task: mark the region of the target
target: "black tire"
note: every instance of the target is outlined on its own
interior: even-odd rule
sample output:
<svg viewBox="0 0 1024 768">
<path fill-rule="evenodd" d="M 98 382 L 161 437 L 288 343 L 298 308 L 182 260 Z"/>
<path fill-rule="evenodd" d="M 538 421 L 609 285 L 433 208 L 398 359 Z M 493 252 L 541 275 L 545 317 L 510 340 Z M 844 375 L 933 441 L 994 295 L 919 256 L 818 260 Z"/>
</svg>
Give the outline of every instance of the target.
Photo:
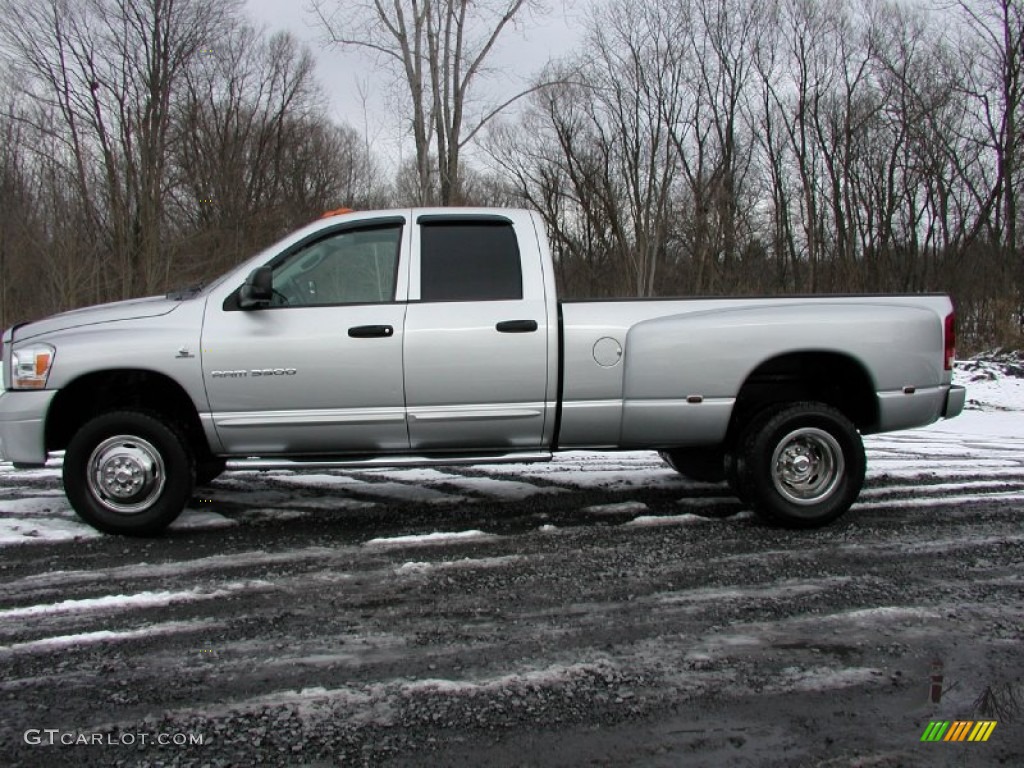
<svg viewBox="0 0 1024 768">
<path fill-rule="evenodd" d="M 730 489 L 737 498 L 745 504 L 748 504 L 750 498 L 749 491 L 744 487 L 741 470 L 742 463 L 736 451 L 730 451 L 725 454 L 724 460 L 725 478 Z"/>
<path fill-rule="evenodd" d="M 752 440 L 754 435 L 762 430 L 767 423 L 775 414 L 775 410 L 763 410 L 755 415 L 742 429 L 732 448 L 726 452 L 724 461 L 726 480 L 730 488 L 740 501 L 751 506 L 752 493 L 747 483 L 746 460 L 743 448 L 748 441 Z"/>
<path fill-rule="evenodd" d="M 786 406 L 774 414 L 767 414 L 753 422 L 741 439 L 736 469 L 741 492 L 747 495 L 755 511 L 769 522 L 791 528 L 812 528 L 826 525 L 844 514 L 855 501 L 863 485 L 866 463 L 862 440 L 855 426 L 838 410 L 822 403 L 802 402 Z"/>
<path fill-rule="evenodd" d="M 710 448 L 675 449 L 658 452 L 660 456 L 670 467 L 683 476 L 700 482 L 717 483 L 724 481 L 726 477 L 723 453 L 719 450 Z"/>
<path fill-rule="evenodd" d="M 197 461 L 195 469 L 195 487 L 201 487 L 207 485 L 222 474 L 226 468 L 226 459 L 214 457 L 209 457 L 201 461 Z"/>
<path fill-rule="evenodd" d="M 147 536 L 159 533 L 179 516 L 191 496 L 194 480 L 194 460 L 186 440 L 178 429 L 149 414 L 135 411 L 116 411 L 95 417 L 80 428 L 67 446 L 63 468 L 64 487 L 71 504 L 82 519 L 99 530 L 109 533 L 136 536 Z"/>
</svg>

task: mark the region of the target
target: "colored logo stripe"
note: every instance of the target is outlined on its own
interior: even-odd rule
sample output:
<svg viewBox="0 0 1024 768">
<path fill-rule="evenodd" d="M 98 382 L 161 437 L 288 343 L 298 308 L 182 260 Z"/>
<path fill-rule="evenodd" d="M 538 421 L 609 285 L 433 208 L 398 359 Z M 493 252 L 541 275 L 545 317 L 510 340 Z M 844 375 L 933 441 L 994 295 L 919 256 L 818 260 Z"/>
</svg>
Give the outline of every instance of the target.
<svg viewBox="0 0 1024 768">
<path fill-rule="evenodd" d="M 920 740 L 924 742 L 936 742 L 940 741 L 953 742 L 969 741 L 974 742 L 983 742 L 988 740 L 997 725 L 997 721 L 931 721 L 923 733 Z"/>
<path fill-rule="evenodd" d="M 997 723 L 996 721 L 979 721 L 968 738 L 969 741 L 982 742 L 988 740 L 994 730 Z"/>
<path fill-rule="evenodd" d="M 954 721 L 944 740 L 956 742 L 963 741 L 966 737 L 969 730 L 974 723 L 971 721 Z"/>
</svg>

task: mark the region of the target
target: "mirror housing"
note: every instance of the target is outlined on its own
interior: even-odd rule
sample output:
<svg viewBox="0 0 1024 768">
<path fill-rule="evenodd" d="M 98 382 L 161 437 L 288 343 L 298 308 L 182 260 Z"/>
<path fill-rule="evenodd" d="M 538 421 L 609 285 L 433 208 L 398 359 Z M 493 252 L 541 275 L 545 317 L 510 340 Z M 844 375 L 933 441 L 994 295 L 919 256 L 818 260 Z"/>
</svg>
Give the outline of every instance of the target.
<svg viewBox="0 0 1024 768">
<path fill-rule="evenodd" d="M 273 296 L 272 282 L 273 274 L 271 267 L 266 265 L 255 268 L 248 276 L 239 291 L 238 298 L 238 304 L 241 309 L 258 309 L 268 306 Z"/>
</svg>

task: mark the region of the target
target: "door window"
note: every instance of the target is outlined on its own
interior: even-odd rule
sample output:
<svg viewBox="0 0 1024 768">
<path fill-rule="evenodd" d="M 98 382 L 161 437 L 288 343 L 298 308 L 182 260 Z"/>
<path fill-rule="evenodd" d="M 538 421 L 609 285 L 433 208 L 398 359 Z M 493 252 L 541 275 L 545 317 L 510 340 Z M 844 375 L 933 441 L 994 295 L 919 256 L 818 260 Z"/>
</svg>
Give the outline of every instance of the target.
<svg viewBox="0 0 1024 768">
<path fill-rule="evenodd" d="M 522 300 L 523 294 L 520 255 L 513 226 L 506 222 L 470 222 L 449 221 L 421 223 L 421 301 L 463 301 Z"/>
<path fill-rule="evenodd" d="M 297 306 L 376 303 L 388 303 L 394 300 L 402 230 L 400 226 L 339 231 L 304 247 L 273 267 L 273 281 L 274 297 L 270 306 Z"/>
</svg>

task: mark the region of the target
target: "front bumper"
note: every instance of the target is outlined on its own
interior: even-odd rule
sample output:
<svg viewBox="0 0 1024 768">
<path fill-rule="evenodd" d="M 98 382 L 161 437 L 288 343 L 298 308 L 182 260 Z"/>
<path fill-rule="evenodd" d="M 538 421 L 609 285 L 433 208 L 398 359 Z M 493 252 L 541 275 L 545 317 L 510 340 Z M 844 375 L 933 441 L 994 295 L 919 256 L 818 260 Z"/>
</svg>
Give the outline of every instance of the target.
<svg viewBox="0 0 1024 768">
<path fill-rule="evenodd" d="M 956 417 L 961 414 L 965 406 L 966 398 L 966 391 L 965 387 L 957 385 L 952 385 L 947 393 L 942 416 L 947 419 Z"/>
<path fill-rule="evenodd" d="M 45 463 L 47 456 L 45 446 L 45 418 L 56 390 L 43 390 L 39 391 L 6 391 L 0 394 L 0 459 L 14 462 L 18 464 L 41 465 Z"/>
</svg>

